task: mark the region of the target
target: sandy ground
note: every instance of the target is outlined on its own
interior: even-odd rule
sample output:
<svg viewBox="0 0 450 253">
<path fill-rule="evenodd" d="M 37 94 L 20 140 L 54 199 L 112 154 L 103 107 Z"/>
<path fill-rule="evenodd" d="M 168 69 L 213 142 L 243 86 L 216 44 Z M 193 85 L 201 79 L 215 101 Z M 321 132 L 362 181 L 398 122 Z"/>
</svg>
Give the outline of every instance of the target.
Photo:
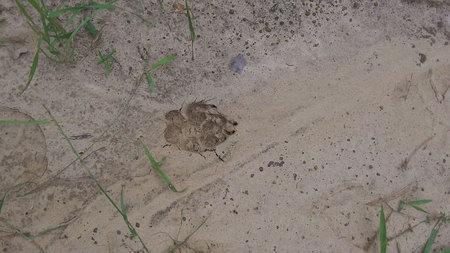
<svg viewBox="0 0 450 253">
<path fill-rule="evenodd" d="M 143 1 L 147 11 L 145 15 L 156 27 L 149 27 L 130 14 L 118 10 L 101 13 L 93 22 L 103 29 L 103 41 L 92 48 L 92 39 L 84 30 L 78 37 L 74 64 L 58 64 L 41 57 L 36 75 L 30 88 L 20 98 L 16 95 L 24 86 L 35 50 L 31 31 L 12 0 L 0 3 L 0 16 L 6 20 L 0 24 L 0 37 L 8 44 L 0 47 L 0 120 L 50 119 L 41 103 L 46 105 L 68 136 L 90 135 L 95 137 L 71 140 L 75 149 L 80 152 L 89 146 L 114 119 L 133 91 L 136 79 L 146 66 L 168 55 L 177 55 L 176 59 L 152 72 L 156 90 L 153 94 L 146 84 L 141 85 L 125 111 L 102 139 L 83 155 L 85 164 L 118 204 L 122 186 L 128 217 L 152 252 L 168 252 L 173 245 L 173 239 L 182 240 L 207 218 L 206 223 L 176 252 L 378 252 L 377 236 L 381 198 L 386 200 L 384 204 L 388 219 L 389 252 L 394 252 L 397 241 L 404 252 L 421 252 L 435 222 L 421 223 L 427 216 L 409 207 L 403 213 L 391 212 L 389 206 L 396 208 L 400 200 L 434 199 L 425 206 L 431 217 L 450 212 L 450 6 L 448 1 L 233 1 L 190 1 L 196 34 L 195 59 L 191 59 L 189 30 L 186 16 L 173 7 L 174 1 Z M 48 252 L 143 252 L 140 243 L 130 232 L 120 216 L 95 185 L 79 163 L 72 163 L 75 154 L 53 124 L 0 126 L 0 194 L 10 190 L 1 213 L 0 244 L 3 252 L 39 252 L 32 242 L 19 236 L 7 224 L 17 227 L 27 235 L 35 235 L 34 242 Z M 167 144 L 164 138 L 165 113 L 192 102 L 206 99 L 216 105 L 221 113 L 238 122 L 237 131 L 215 150 L 223 162 L 212 152 L 192 153 Z M 178 189 L 188 188 L 184 193 L 173 193 L 151 166 L 140 143 L 145 142 L 156 159 L 167 158 L 162 167 Z M 114 50 L 116 62 L 110 75 L 98 64 L 97 51 Z M 436 240 L 434 249 L 450 248 L 450 226 L 443 225 Z M 239 53 L 246 59 L 246 65 L 240 74 L 229 70 L 230 63 Z M 118 5 L 139 13 L 137 1 L 120 1 Z M 28 180 L 33 183 L 17 188 L 11 186 Z"/>
</svg>

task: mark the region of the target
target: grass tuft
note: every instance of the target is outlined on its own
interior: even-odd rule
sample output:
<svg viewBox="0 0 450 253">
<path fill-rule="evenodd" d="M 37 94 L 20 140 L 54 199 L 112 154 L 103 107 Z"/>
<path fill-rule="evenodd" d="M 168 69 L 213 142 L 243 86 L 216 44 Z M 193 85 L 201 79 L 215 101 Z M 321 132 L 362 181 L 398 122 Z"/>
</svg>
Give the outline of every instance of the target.
<svg viewBox="0 0 450 253">
<path fill-rule="evenodd" d="M 111 69 L 113 61 L 112 60 L 112 56 L 115 52 L 115 50 L 111 50 L 113 51 L 105 56 L 102 54 L 100 50 L 99 49 L 98 54 L 101 60 L 97 63 L 98 65 L 102 64 L 106 65 L 104 66 L 105 68 L 106 73 L 108 76 L 111 72 Z"/>
<path fill-rule="evenodd" d="M 25 86 L 19 94 L 22 95 L 28 88 L 34 76 L 38 63 L 40 53 L 42 53 L 48 58 L 57 62 L 67 62 L 73 59 L 75 47 L 74 40 L 79 31 L 84 27 L 95 37 L 100 36 L 99 32 L 90 21 L 101 12 L 107 10 L 113 10 L 118 9 L 129 13 L 137 17 L 149 25 L 154 26 L 151 22 L 144 18 L 140 15 L 122 8 L 114 5 L 118 0 L 114 0 L 103 4 L 93 2 L 78 4 L 72 7 L 63 7 L 54 11 L 49 11 L 43 0 L 38 2 L 35 0 L 14 0 L 20 11 L 25 17 L 28 24 L 38 37 L 37 49 L 33 61 L 27 82 Z M 34 20 L 23 3 L 27 3 L 32 9 L 39 14 L 39 20 Z M 65 24 L 61 24 L 60 21 L 66 13 L 68 16 Z M 93 10 L 93 12 L 85 17 L 83 16 L 86 10 Z M 75 20 L 80 20 L 79 23 L 75 23 Z M 45 46 L 40 43 L 43 41 Z"/>
<path fill-rule="evenodd" d="M 171 253 L 173 253 L 187 242 L 192 236 L 195 233 L 205 224 L 208 219 L 209 218 L 204 219 L 203 222 L 196 227 L 183 241 L 180 241 L 178 240 L 182 225 L 183 225 L 183 208 L 181 211 L 181 219 L 179 228 L 177 234 L 176 238 L 174 241 L 175 247 L 168 251 Z"/>
<path fill-rule="evenodd" d="M 380 252 L 385 253 L 387 248 L 387 242 L 400 236 L 407 232 L 411 232 L 413 228 L 421 224 L 425 223 L 429 224 L 431 220 L 435 220 L 436 222 L 431 232 L 423 249 L 422 253 L 427 253 L 431 252 L 434 243 L 440 229 L 443 224 L 450 223 L 450 217 L 442 213 L 438 216 L 427 216 L 425 220 L 423 220 L 417 224 L 410 226 L 405 230 L 399 233 L 391 238 L 387 239 L 386 226 L 386 221 L 383 208 L 383 205 L 381 205 L 380 218 L 379 228 L 379 232 Z M 417 210 L 426 214 L 430 215 L 430 213 L 419 206 L 432 202 L 432 199 L 422 199 L 424 200 L 408 201 L 401 200 L 398 209 L 397 207 L 397 212 L 401 212 L 405 206 L 410 206 Z M 400 244 L 397 242 L 396 244 L 397 252 L 401 253 Z M 450 253 L 447 248 L 440 252 Z"/>
</svg>

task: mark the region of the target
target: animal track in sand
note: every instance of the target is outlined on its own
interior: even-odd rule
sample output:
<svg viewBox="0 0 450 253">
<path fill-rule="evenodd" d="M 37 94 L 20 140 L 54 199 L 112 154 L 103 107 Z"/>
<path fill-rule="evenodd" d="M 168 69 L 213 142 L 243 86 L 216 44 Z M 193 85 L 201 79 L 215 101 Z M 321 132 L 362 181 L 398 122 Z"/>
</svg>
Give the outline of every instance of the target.
<svg viewBox="0 0 450 253">
<path fill-rule="evenodd" d="M 166 124 L 166 128 L 164 132 L 165 139 L 168 143 L 173 144 L 184 150 L 195 152 L 211 151 L 215 150 L 215 147 L 225 141 L 229 135 L 234 135 L 237 122 L 228 119 L 218 111 L 216 106 L 212 104 L 208 104 L 203 101 L 189 103 L 183 115 L 181 110 L 174 110 L 170 111 L 165 114 Z"/>
</svg>

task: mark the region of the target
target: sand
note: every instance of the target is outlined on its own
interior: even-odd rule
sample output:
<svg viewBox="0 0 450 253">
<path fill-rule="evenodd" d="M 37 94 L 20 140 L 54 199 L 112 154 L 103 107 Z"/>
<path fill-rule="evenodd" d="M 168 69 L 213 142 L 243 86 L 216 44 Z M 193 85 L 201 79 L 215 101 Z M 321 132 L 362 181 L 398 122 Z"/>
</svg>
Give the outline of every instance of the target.
<svg viewBox="0 0 450 253">
<path fill-rule="evenodd" d="M 9 224 L 34 237 L 34 242 L 46 252 L 143 252 L 139 240 L 131 234 L 120 215 L 88 176 L 86 169 L 90 170 L 114 201 L 120 205 L 120 193 L 122 188 L 128 217 L 151 252 L 167 252 L 174 247 L 174 240 L 182 241 L 201 224 L 206 221 L 176 252 L 379 252 L 377 236 L 381 203 L 387 216 L 388 252 L 396 252 L 397 241 L 403 252 L 421 252 L 440 212 L 450 214 L 450 4 L 446 1 L 216 1 L 190 1 L 196 35 L 193 61 L 187 19 L 177 1 L 142 1 L 147 10 L 143 15 L 155 24 L 153 28 L 126 12 L 117 10 L 100 13 L 92 22 L 103 31 L 99 44 L 83 29 L 77 38 L 74 63 L 58 64 L 41 55 L 34 81 L 21 97 L 17 95 L 25 85 L 35 50 L 33 33 L 12 1 L 1 1 L 0 38 L 8 43 L 0 47 L 0 120 L 50 120 L 44 104 L 58 121 L 78 152 L 85 150 L 112 124 L 104 136 L 82 155 L 85 164 L 76 163 L 72 149 L 54 124 L 0 126 L 0 194 L 9 191 L 0 215 L 0 244 L 3 252 L 39 252 L 38 246 L 14 232 Z M 217 146 L 215 151 L 191 152 L 167 143 L 163 135 L 166 127 L 165 113 L 202 100 L 215 105 L 220 112 L 238 123 L 233 134 Z M 155 93 L 144 82 L 135 90 L 137 77 L 150 66 L 167 55 L 177 55 L 175 59 L 152 72 Z M 160 167 L 182 193 L 173 193 L 148 161 L 141 143 L 146 145 L 156 160 L 167 159 Z M 401 201 L 433 199 L 424 206 L 429 215 L 408 207 L 401 212 L 393 212 Z M 98 64 L 97 50 L 104 52 L 116 51 L 111 75 L 106 75 L 104 67 Z M 433 249 L 450 248 L 450 226 L 442 225 Z M 130 11 L 141 12 L 136 1 L 121 1 L 116 4 Z M 229 67 L 239 54 L 245 61 L 243 68 Z M 119 118 L 114 120 L 131 96 L 131 101 Z M 421 223 L 427 216 L 433 219 L 429 224 Z M 12 188 L 25 180 L 31 184 Z"/>
</svg>

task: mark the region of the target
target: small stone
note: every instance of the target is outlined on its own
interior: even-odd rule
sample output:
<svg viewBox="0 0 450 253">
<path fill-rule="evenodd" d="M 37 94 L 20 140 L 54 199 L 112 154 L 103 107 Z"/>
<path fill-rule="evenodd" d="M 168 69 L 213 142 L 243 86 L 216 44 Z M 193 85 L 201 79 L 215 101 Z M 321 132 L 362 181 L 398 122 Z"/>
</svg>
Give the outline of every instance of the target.
<svg viewBox="0 0 450 253">
<path fill-rule="evenodd" d="M 230 70 L 239 74 L 242 74 L 242 72 L 246 64 L 246 62 L 245 58 L 242 54 L 238 54 L 235 58 L 232 59 L 229 65 L 229 68 Z"/>
<path fill-rule="evenodd" d="M 419 53 L 420 58 L 420 62 L 423 63 L 425 62 L 427 58 L 425 54 Z"/>
</svg>

